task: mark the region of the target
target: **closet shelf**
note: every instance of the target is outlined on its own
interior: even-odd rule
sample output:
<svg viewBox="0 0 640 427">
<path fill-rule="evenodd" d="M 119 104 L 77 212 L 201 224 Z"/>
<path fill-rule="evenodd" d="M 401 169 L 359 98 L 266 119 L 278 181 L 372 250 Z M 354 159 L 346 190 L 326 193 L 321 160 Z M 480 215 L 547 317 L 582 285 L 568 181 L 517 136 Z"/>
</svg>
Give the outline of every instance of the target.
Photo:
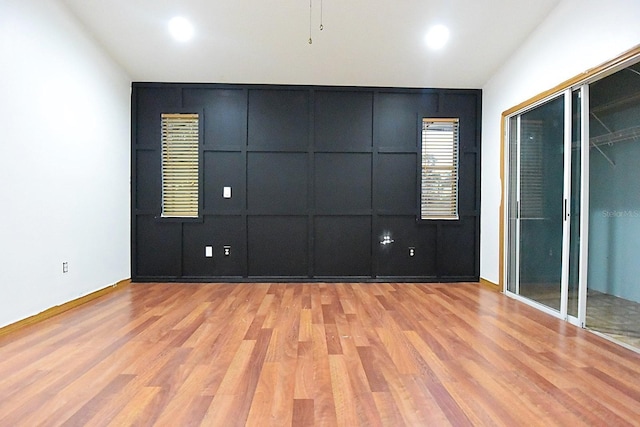
<svg viewBox="0 0 640 427">
<path fill-rule="evenodd" d="M 610 145 L 614 143 L 619 142 L 628 141 L 640 138 L 640 126 L 636 126 L 625 129 L 608 133 L 595 137 L 590 138 L 590 145 L 597 147 L 603 145 Z"/>
</svg>

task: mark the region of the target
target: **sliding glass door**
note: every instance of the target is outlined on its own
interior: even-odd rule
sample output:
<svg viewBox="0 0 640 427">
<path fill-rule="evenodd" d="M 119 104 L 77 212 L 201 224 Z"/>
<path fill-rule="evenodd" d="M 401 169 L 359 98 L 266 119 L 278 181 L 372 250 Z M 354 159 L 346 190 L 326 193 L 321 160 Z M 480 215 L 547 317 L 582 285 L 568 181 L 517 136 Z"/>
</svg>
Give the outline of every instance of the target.
<svg viewBox="0 0 640 427">
<path fill-rule="evenodd" d="M 514 210 L 511 214 L 510 224 L 516 228 L 513 232 L 518 251 L 517 258 L 512 261 L 511 267 L 517 269 L 511 276 L 518 279 L 509 284 L 509 290 L 517 294 L 559 311 L 561 298 L 563 229 L 564 135 L 564 104 L 563 97 L 557 97 L 515 117 L 516 130 L 510 134 L 516 139 L 509 145 L 516 150 L 512 155 L 512 175 L 517 181 L 511 194 Z"/>
<path fill-rule="evenodd" d="M 640 349 L 640 216 L 640 108 L 640 48 L 634 57 L 579 81 L 572 86 L 522 108 L 505 114 L 505 192 L 504 289 L 507 294 L 556 316 Z"/>
<path fill-rule="evenodd" d="M 581 122 L 580 118 L 581 98 L 580 90 L 564 92 L 508 119 L 508 163 L 507 258 L 506 291 L 565 318 L 578 316 L 578 298 L 580 242 Z"/>
</svg>

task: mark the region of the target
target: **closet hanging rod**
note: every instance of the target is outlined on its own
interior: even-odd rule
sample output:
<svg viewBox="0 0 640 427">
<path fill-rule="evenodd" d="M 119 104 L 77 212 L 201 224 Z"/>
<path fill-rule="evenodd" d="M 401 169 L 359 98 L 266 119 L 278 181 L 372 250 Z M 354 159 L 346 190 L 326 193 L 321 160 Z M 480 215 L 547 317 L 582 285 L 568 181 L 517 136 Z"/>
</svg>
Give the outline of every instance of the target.
<svg viewBox="0 0 640 427">
<path fill-rule="evenodd" d="M 628 128 L 618 131 L 611 131 L 605 134 L 598 136 L 590 138 L 590 143 L 592 146 L 611 145 L 614 143 L 628 141 L 640 138 L 640 126 L 636 126 Z"/>
</svg>

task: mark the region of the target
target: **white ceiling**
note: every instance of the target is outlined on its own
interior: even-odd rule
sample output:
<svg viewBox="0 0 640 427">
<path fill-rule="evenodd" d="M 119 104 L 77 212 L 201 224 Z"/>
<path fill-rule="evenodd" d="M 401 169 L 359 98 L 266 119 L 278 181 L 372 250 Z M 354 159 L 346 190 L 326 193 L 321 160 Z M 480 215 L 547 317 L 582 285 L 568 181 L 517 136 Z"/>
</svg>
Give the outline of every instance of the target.
<svg viewBox="0 0 640 427">
<path fill-rule="evenodd" d="M 464 88 L 481 88 L 496 70 L 542 21 L 561 0 L 312 0 L 312 8 L 307 0 L 62 0 L 95 38 L 128 73 L 134 81 L 298 84 Z M 195 27 L 195 37 L 188 43 L 174 42 L 167 30 L 168 20 L 177 14 L 190 19 Z M 430 51 L 423 41 L 428 27 L 439 22 L 450 27 L 451 39 L 442 51 Z M 312 23 L 311 36 L 314 42 L 309 45 L 310 11 Z M 319 31 L 321 5 L 324 29 Z"/>
</svg>

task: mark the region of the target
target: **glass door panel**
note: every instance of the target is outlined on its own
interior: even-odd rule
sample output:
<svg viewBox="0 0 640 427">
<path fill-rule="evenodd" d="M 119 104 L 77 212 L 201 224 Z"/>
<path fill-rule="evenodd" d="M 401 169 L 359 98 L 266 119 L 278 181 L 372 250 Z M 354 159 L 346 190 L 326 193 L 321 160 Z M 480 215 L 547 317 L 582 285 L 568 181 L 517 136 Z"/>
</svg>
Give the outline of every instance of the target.
<svg viewBox="0 0 640 427">
<path fill-rule="evenodd" d="M 507 271 L 506 290 L 512 293 L 518 293 L 518 260 L 519 256 L 518 217 L 518 169 L 518 126 L 519 120 L 517 116 L 509 118 L 509 132 L 508 139 L 509 143 L 508 147 L 509 157 L 508 167 L 507 190 L 508 194 L 507 201 L 507 250 L 506 254 L 507 264 Z"/>
<path fill-rule="evenodd" d="M 520 238 L 519 294 L 556 310 L 560 310 L 562 266 L 564 157 L 564 97 L 559 97 L 521 115 L 520 138 Z"/>
<path fill-rule="evenodd" d="M 581 114 L 581 92 L 579 89 L 572 92 L 571 149 L 571 183 L 569 243 L 570 247 L 569 256 L 568 288 L 567 303 L 567 315 L 578 318 L 579 296 L 580 246 L 581 239 L 580 238 L 581 172 L 581 127 L 582 123 Z"/>
<path fill-rule="evenodd" d="M 507 290 L 537 302 L 557 311 L 561 310 L 561 298 L 564 206 L 565 101 L 562 95 L 520 115 L 509 118 L 509 177 L 507 218 L 508 224 Z"/>
</svg>

